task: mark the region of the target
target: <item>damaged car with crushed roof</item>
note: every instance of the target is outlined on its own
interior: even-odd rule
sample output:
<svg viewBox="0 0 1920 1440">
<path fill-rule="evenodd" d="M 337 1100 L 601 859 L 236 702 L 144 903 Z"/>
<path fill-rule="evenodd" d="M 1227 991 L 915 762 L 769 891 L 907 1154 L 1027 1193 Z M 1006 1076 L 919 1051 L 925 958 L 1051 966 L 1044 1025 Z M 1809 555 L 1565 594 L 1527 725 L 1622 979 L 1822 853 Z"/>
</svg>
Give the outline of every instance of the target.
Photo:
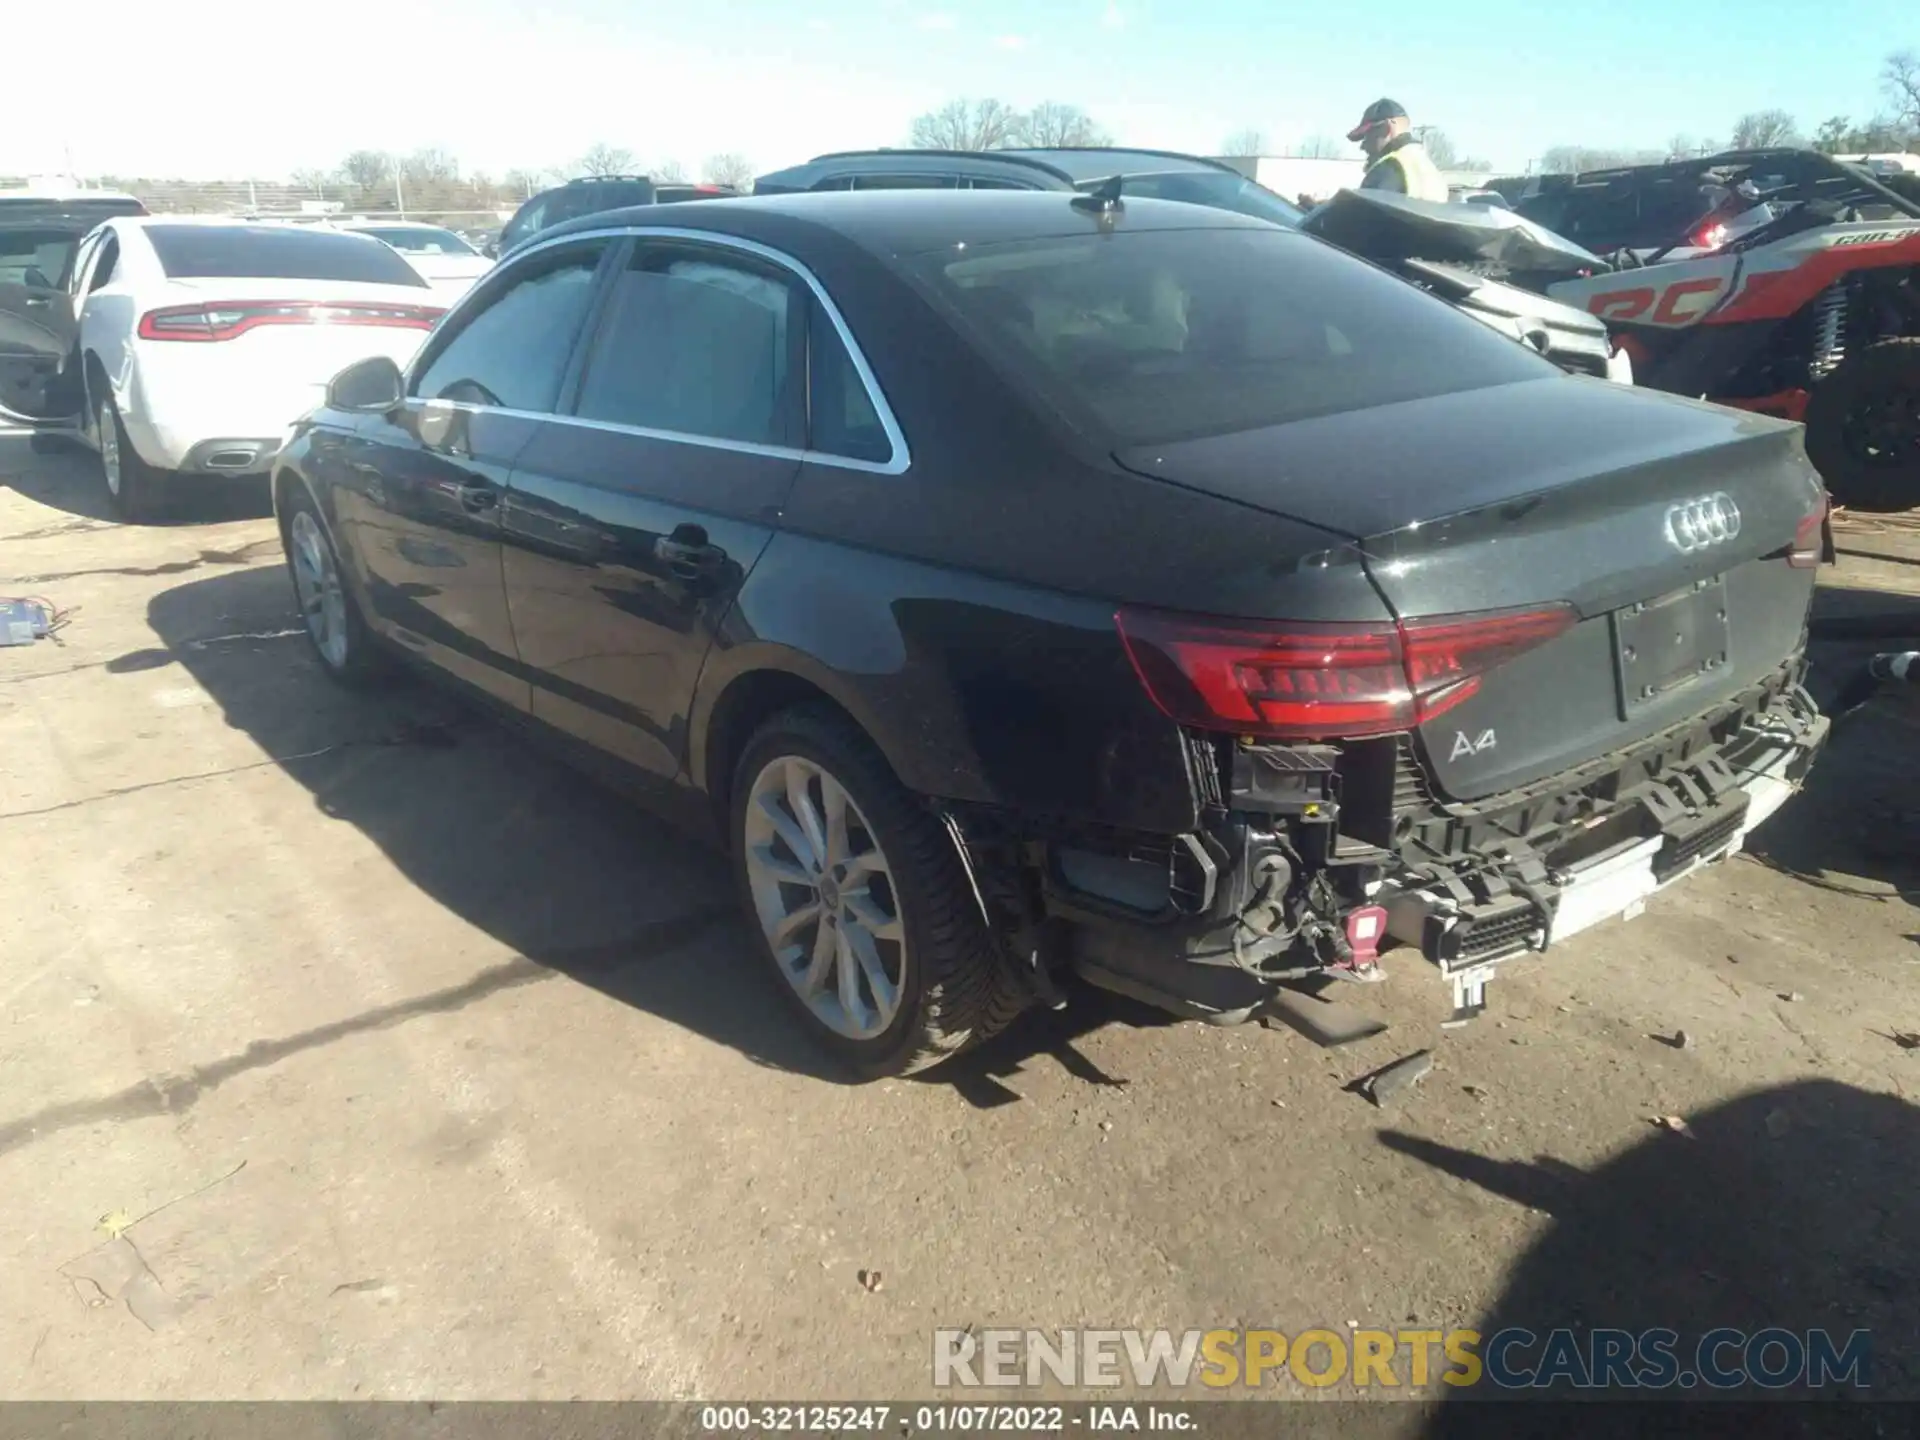
<svg viewBox="0 0 1920 1440">
<path fill-rule="evenodd" d="M 949 1057 L 1080 979 L 1216 1022 L 1247 1019 L 1298 979 L 1378 977 L 1387 945 L 1451 978 L 1456 1010 L 1474 1010 L 1492 966 L 1561 941 L 1732 851 L 1798 787 L 1827 729 L 1801 681 L 1825 496 L 1789 423 L 1567 373 L 1430 295 L 1322 241 L 1226 211 L 1117 195 L 891 192 L 770 197 L 610 212 L 562 225 L 518 250 L 457 305 L 405 371 L 380 358 L 346 370 L 280 454 L 273 491 L 297 598 L 319 663 L 342 681 L 369 681 L 395 653 L 444 673 L 724 838 L 768 974 L 802 1026 L 860 1076 L 899 1074 Z"/>
</svg>

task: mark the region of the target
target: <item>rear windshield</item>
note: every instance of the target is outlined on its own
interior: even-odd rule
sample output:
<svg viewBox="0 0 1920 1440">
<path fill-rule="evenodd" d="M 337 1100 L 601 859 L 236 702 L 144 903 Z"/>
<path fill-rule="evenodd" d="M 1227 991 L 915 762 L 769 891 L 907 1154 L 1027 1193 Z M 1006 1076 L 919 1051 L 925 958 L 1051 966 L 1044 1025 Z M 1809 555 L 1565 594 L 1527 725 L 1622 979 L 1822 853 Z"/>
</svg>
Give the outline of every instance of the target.
<svg viewBox="0 0 1920 1440">
<path fill-rule="evenodd" d="M 1411 285 L 1319 242 L 1277 229 L 1235 228 L 1083 235 L 934 252 L 916 259 L 918 271 L 990 354 L 1082 427 L 1102 430 L 1120 445 L 1144 445 L 1236 432 L 1350 410 L 1558 375 L 1549 362 Z"/>
<path fill-rule="evenodd" d="M 1239 175 L 1222 171 L 1180 171 L 1157 174 L 1125 175 L 1122 193 L 1202 205 L 1244 214 L 1288 227 L 1297 226 L 1305 213 L 1265 187 Z M 1090 191 L 1103 181 L 1082 181 L 1079 188 Z"/>
<path fill-rule="evenodd" d="M 425 287 L 427 282 L 393 249 L 363 236 L 291 226 L 162 225 L 144 228 L 167 276 L 179 279 L 240 277 L 392 284 Z"/>
</svg>

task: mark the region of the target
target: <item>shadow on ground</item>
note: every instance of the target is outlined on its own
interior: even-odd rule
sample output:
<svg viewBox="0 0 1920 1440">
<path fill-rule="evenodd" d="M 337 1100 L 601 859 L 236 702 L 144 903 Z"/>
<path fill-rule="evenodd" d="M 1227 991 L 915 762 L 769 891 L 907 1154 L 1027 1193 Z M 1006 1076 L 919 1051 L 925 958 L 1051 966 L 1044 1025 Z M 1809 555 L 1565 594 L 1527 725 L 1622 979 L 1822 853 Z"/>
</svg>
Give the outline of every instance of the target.
<svg viewBox="0 0 1920 1440">
<path fill-rule="evenodd" d="M 1816 764 L 1804 791 L 1753 836 L 1747 848 L 1752 858 L 1823 888 L 1891 903 L 1920 903 L 1920 687 L 1886 687 L 1866 705 L 1837 720 L 1825 751 Z M 1824 706 L 1830 704 L 1878 649 L 1920 647 L 1919 637 L 1901 644 L 1888 640 L 1815 641 L 1809 687 Z M 1873 614 L 1911 614 L 1920 629 L 1920 598 L 1875 593 Z M 1825 590 L 1819 592 L 1822 607 L 1834 604 Z"/>
<path fill-rule="evenodd" d="M 153 598 L 148 618 L 162 645 L 113 658 L 105 668 L 116 674 L 182 665 L 219 705 L 226 719 L 304 786 L 325 816 L 351 824 L 375 844 L 406 880 L 543 971 L 556 972 L 740 1051 L 761 1064 L 841 1080 L 797 1031 L 737 912 L 727 862 L 434 685 L 403 679 L 374 696 L 351 695 L 328 682 L 308 653 L 281 567 L 256 566 L 177 586 Z M 1062 1012 L 1036 1012 L 1005 1036 L 929 1076 L 985 1108 L 1021 1098 L 1008 1082 L 1044 1054 L 1087 1083 L 1119 1085 L 1078 1052 L 1076 1040 L 1108 1022 L 1165 1023 L 1165 1016 L 1088 992 Z"/>
<path fill-rule="evenodd" d="M 1540 1337 L 1509 1352 L 1517 1367 L 1535 1368 L 1546 1357 L 1548 1332 L 1565 1327 L 1582 1337 L 1597 1327 L 1676 1330 L 1677 1375 L 1696 1373 L 1700 1338 L 1717 1328 L 1829 1332 L 1842 1353 L 1854 1331 L 1868 1331 L 1870 1391 L 1834 1384 L 1819 1393 L 1837 1398 L 1920 1399 L 1920 1110 L 1902 1100 L 1825 1079 L 1752 1092 L 1686 1119 L 1686 1133 L 1657 1130 L 1596 1169 L 1582 1171 L 1545 1157 L 1524 1161 L 1498 1159 L 1388 1129 L 1379 1138 L 1390 1149 L 1479 1189 L 1550 1214 L 1550 1229 L 1516 1264 L 1500 1297 L 1477 1322 L 1484 1355 L 1497 1332 L 1518 1327 Z M 1470 1403 L 1443 1408 L 1435 1434 L 1482 1434 Z M 1665 1390 L 1666 1399 L 1727 1395 L 1701 1383 Z M 1499 1391 L 1486 1382 L 1455 1397 L 1466 1401 L 1540 1392 Z M 1799 1388 L 1730 1392 L 1743 1399 L 1810 1393 Z M 1714 1357 L 1730 1364 L 1741 1354 L 1737 1346 Z M 1786 1352 L 1776 1349 L 1765 1364 L 1779 1365 Z M 1818 1424 L 1809 1434 L 1836 1433 Z"/>
<path fill-rule="evenodd" d="M 71 442 L 20 435 L 0 436 L 0 485 L 79 522 L 115 523 L 96 454 Z M 174 477 L 164 510 L 151 523 L 164 526 L 206 523 L 262 517 L 272 512 L 265 478 L 241 480 L 191 476 Z"/>
</svg>

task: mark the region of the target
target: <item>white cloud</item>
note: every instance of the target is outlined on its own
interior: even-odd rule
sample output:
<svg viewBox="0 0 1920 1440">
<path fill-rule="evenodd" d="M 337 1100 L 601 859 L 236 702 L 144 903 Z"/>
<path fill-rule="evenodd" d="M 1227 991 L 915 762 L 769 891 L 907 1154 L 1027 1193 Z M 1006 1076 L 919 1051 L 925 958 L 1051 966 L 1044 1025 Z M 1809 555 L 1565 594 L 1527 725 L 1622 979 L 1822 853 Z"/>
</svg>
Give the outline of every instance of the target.
<svg viewBox="0 0 1920 1440">
<path fill-rule="evenodd" d="M 1127 17 L 1114 0 L 1110 0 L 1100 18 L 1100 24 L 1102 28 L 1111 30 L 1123 28 L 1127 22 Z"/>
<path fill-rule="evenodd" d="M 996 37 L 993 43 L 999 49 L 1011 51 L 1018 51 L 1027 48 L 1029 42 L 1027 38 L 1021 35 L 1013 34 L 1007 34 Z"/>
<path fill-rule="evenodd" d="M 920 29 L 932 31 L 952 31 L 958 29 L 958 20 L 952 15 L 941 11 L 921 16 L 918 23 Z"/>
</svg>

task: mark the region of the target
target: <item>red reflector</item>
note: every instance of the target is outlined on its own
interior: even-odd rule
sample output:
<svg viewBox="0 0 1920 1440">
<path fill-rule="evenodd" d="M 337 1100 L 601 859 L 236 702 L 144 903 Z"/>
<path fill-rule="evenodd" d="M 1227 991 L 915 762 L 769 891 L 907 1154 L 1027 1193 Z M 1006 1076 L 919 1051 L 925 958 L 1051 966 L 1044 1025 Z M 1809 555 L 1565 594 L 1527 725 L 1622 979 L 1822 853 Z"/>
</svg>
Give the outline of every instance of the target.
<svg viewBox="0 0 1920 1440">
<path fill-rule="evenodd" d="M 1788 564 L 1794 568 L 1818 568 L 1825 555 L 1825 523 L 1829 513 L 1830 499 L 1823 490 L 1815 509 L 1797 524 L 1792 547 L 1787 555 Z"/>
<path fill-rule="evenodd" d="M 1358 738 L 1407 730 L 1466 700 L 1476 691 L 1483 675 L 1516 656 L 1559 635 L 1575 623 L 1570 607 L 1556 607 L 1372 624 L 1284 623 L 1285 628 L 1257 629 L 1249 624 L 1137 611 L 1120 611 L 1115 622 L 1133 665 L 1153 701 L 1170 717 L 1191 727 L 1282 739 Z"/>
<path fill-rule="evenodd" d="M 1726 242 L 1729 234 L 1729 227 L 1724 223 L 1715 222 L 1701 228 L 1691 239 L 1695 247 L 1707 249 L 1716 249 Z"/>
<path fill-rule="evenodd" d="M 1362 906 L 1350 912 L 1346 918 L 1345 929 L 1348 944 L 1353 953 L 1353 963 L 1360 965 L 1372 962 L 1377 956 L 1378 948 L 1386 933 L 1387 911 L 1380 906 Z"/>
<path fill-rule="evenodd" d="M 140 339 L 207 343 L 228 340 L 263 326 L 304 325 L 346 325 L 429 330 L 445 311 L 439 307 L 374 302 L 256 301 L 241 300 L 176 306 L 152 310 L 142 316 L 137 332 Z"/>
</svg>

